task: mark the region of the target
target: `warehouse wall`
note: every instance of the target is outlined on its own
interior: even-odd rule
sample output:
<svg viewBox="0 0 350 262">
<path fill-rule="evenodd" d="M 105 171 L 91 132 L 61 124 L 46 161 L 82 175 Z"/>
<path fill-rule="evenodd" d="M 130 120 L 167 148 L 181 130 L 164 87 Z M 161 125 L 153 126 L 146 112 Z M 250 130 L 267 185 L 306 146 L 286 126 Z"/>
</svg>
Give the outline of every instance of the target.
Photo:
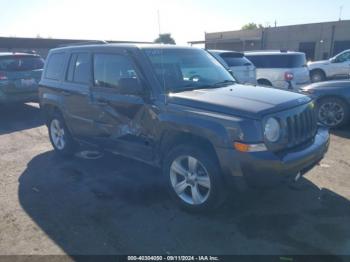
<svg viewBox="0 0 350 262">
<path fill-rule="evenodd" d="M 343 21 L 320 23 L 299 25 L 276 27 L 272 27 L 263 29 L 209 33 L 205 33 L 206 47 L 241 51 L 246 50 L 257 50 L 261 49 L 270 50 L 279 50 L 283 49 L 306 52 L 309 59 L 318 60 L 328 58 L 345 49 L 350 49 L 350 20 Z"/>
</svg>

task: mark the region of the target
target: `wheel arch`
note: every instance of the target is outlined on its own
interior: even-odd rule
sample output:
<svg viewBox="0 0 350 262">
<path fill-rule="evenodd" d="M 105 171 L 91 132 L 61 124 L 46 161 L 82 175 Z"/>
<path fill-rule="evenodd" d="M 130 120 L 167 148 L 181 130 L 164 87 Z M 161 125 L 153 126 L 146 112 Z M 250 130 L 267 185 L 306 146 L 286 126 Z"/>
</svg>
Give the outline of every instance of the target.
<svg viewBox="0 0 350 262">
<path fill-rule="evenodd" d="M 259 78 L 258 80 L 257 78 L 257 83 L 261 85 L 263 85 L 263 83 L 267 83 L 265 84 L 272 86 L 272 82 L 269 80 L 265 78 Z"/>
<path fill-rule="evenodd" d="M 329 77 L 327 75 L 327 73 L 324 69 L 320 68 L 313 68 L 315 69 L 311 69 L 309 73 L 310 77 L 311 77 L 313 73 L 317 72 L 321 72 L 324 76 L 325 78 Z"/>
<path fill-rule="evenodd" d="M 329 94 L 325 94 L 323 95 L 318 98 L 317 97 L 316 104 L 319 105 L 320 103 L 320 102 L 326 99 L 335 98 L 340 100 L 345 103 L 348 107 L 349 110 L 350 108 L 350 102 L 345 99 L 344 97 L 334 94 L 328 95 Z"/>
<path fill-rule="evenodd" d="M 51 116 L 57 113 L 63 115 L 61 110 L 58 105 L 52 104 L 50 103 L 40 104 L 41 111 L 44 118 L 46 124 L 48 124 L 48 122 Z"/>
<path fill-rule="evenodd" d="M 188 145 L 199 146 L 202 148 L 207 150 L 214 155 L 218 162 L 218 156 L 215 149 L 214 143 L 207 138 L 200 135 L 188 132 L 176 130 L 168 130 L 163 133 L 160 141 L 159 150 L 160 156 L 159 154 L 159 159 L 160 165 L 162 165 L 164 158 L 167 152 L 178 145 L 183 144 Z"/>
</svg>

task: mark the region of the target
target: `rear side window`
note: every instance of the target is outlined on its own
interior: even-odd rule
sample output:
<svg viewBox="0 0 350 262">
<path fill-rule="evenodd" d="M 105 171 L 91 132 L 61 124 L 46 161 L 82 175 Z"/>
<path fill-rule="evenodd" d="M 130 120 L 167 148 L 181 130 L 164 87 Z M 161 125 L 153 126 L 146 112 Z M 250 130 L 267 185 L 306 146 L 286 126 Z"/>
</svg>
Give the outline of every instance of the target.
<svg viewBox="0 0 350 262">
<path fill-rule="evenodd" d="M 0 71 L 28 71 L 42 69 L 44 65 L 44 61 L 41 57 L 37 56 L 6 56 L 4 57 L 0 57 Z"/>
<path fill-rule="evenodd" d="M 94 85 L 98 87 L 111 88 L 119 88 L 119 82 L 125 80 L 132 78 L 136 79 L 136 73 L 131 59 L 127 57 L 122 55 L 112 54 L 94 54 Z"/>
<path fill-rule="evenodd" d="M 90 67 L 89 54 L 87 53 L 74 53 L 76 54 L 72 54 L 70 59 L 67 76 L 67 81 L 79 83 L 88 83 L 90 78 Z"/>
<path fill-rule="evenodd" d="M 64 62 L 65 54 L 66 53 L 53 53 L 49 58 L 49 59 L 46 70 L 45 75 L 46 78 L 54 80 L 59 80 L 62 70 Z"/>
<path fill-rule="evenodd" d="M 258 68 L 297 68 L 306 66 L 306 59 L 304 54 L 288 54 L 284 55 L 247 55 L 247 58 Z"/>
<path fill-rule="evenodd" d="M 220 57 L 225 61 L 227 65 L 231 67 L 238 66 L 249 66 L 253 64 L 246 58 L 244 56 L 232 55 L 227 54 L 223 53 L 224 54 L 220 54 Z"/>
</svg>

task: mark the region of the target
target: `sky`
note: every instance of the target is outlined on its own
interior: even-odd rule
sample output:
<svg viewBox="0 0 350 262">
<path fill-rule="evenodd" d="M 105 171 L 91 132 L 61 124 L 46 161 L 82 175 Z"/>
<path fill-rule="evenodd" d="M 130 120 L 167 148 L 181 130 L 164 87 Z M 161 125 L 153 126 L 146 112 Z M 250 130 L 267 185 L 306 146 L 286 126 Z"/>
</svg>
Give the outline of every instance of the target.
<svg viewBox="0 0 350 262">
<path fill-rule="evenodd" d="M 6 0 L 0 0 L 0 36 L 33 37 L 39 36 L 44 37 L 78 39 L 112 40 L 133 41 L 153 41 L 159 34 L 158 14 L 159 10 L 160 33 L 171 33 L 177 44 L 185 44 L 189 41 L 196 40 L 204 40 L 204 32 L 212 32 L 238 30 L 246 23 L 253 22 L 258 24 L 274 26 L 276 20 L 278 26 L 338 20 L 341 6 L 342 6 L 342 20 L 350 19 L 350 0 L 344 0 L 213 0 L 96 0 Z"/>
</svg>

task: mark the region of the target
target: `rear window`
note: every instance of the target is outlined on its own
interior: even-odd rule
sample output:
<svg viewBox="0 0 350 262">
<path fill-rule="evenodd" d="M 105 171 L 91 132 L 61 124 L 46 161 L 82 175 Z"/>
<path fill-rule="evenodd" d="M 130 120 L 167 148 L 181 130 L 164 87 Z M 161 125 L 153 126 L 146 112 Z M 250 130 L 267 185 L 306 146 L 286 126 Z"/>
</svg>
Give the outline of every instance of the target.
<svg viewBox="0 0 350 262">
<path fill-rule="evenodd" d="M 44 61 L 41 57 L 37 56 L 7 56 L 3 57 L 0 57 L 0 71 L 29 71 L 33 70 L 42 69 L 44 65 Z"/>
<path fill-rule="evenodd" d="M 241 55 L 233 54 L 231 56 L 231 53 L 224 53 L 219 56 L 225 61 L 227 65 L 231 67 L 238 66 L 248 66 L 253 64 L 245 57 Z"/>
<path fill-rule="evenodd" d="M 297 68 L 306 66 L 306 59 L 304 54 L 300 54 L 272 55 L 249 55 L 248 53 L 247 58 L 258 68 Z"/>
<path fill-rule="evenodd" d="M 60 78 L 64 62 L 65 54 L 66 53 L 54 53 L 56 54 L 52 54 L 49 58 L 46 70 L 45 75 L 46 78 L 55 80 L 59 80 Z"/>
</svg>

